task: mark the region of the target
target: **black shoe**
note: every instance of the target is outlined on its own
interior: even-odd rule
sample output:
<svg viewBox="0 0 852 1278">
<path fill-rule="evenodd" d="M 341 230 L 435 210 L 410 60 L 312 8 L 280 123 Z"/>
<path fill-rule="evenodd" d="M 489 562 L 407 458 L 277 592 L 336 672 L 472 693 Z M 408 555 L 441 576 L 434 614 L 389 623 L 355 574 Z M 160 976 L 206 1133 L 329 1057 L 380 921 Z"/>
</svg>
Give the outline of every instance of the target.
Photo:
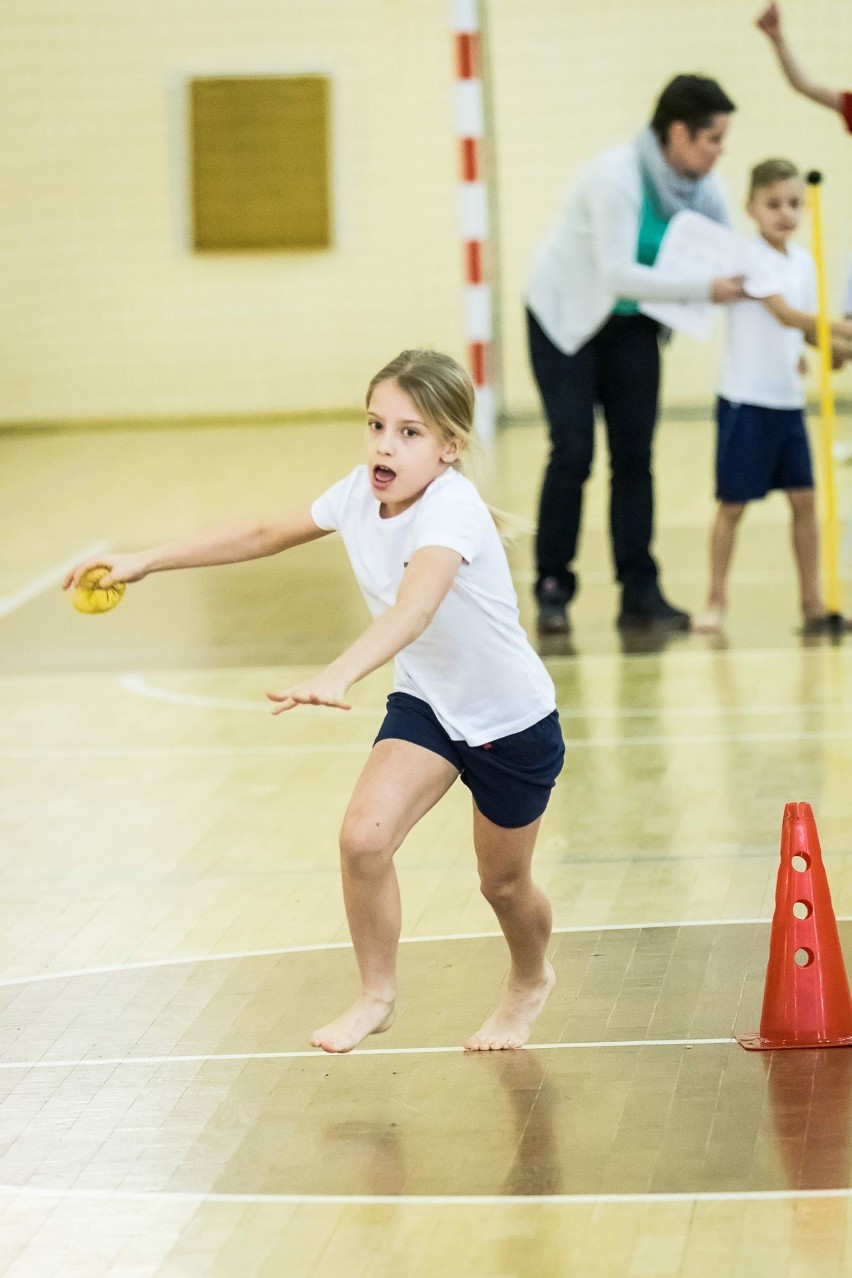
<svg viewBox="0 0 852 1278">
<path fill-rule="evenodd" d="M 623 603 L 617 621 L 617 626 L 621 629 L 655 629 L 671 631 L 689 631 L 691 624 L 690 614 L 669 604 L 659 593 Z"/>
<path fill-rule="evenodd" d="M 557 635 L 570 633 L 570 625 L 567 613 L 567 598 L 566 591 L 556 578 L 548 577 L 541 581 L 536 592 L 538 610 L 537 623 L 538 632 L 542 635 Z"/>
<path fill-rule="evenodd" d="M 838 636 L 852 631 L 852 620 L 838 613 L 828 613 L 821 616 L 811 617 L 804 621 L 799 634 L 806 637 L 821 636 Z"/>
</svg>

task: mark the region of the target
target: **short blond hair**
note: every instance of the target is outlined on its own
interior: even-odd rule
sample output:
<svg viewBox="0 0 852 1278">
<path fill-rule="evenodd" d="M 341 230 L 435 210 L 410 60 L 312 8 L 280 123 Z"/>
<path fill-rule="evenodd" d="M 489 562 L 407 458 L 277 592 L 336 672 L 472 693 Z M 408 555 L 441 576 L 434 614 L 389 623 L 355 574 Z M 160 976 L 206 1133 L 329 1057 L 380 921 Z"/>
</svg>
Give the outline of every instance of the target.
<svg viewBox="0 0 852 1278">
<path fill-rule="evenodd" d="M 755 165 L 751 171 L 748 198 L 751 199 L 758 190 L 763 189 L 785 180 L 801 178 L 801 174 L 795 164 L 784 158 L 770 158 Z"/>
</svg>

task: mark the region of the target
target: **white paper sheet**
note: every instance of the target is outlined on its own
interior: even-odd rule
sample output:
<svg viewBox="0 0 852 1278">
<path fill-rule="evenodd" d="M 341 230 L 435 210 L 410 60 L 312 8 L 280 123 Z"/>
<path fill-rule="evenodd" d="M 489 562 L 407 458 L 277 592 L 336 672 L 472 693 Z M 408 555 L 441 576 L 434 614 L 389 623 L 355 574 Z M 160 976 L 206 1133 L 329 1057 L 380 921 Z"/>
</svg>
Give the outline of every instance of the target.
<svg viewBox="0 0 852 1278">
<path fill-rule="evenodd" d="M 687 210 L 676 214 L 669 223 L 653 268 L 670 276 L 693 277 L 704 274 L 715 277 L 744 274 L 746 291 L 754 298 L 769 296 L 779 291 L 779 281 L 761 258 L 758 246 L 729 228 L 700 214 Z M 710 335 L 720 308 L 711 303 L 641 302 L 639 310 L 669 327 L 699 340 L 706 340 Z"/>
</svg>

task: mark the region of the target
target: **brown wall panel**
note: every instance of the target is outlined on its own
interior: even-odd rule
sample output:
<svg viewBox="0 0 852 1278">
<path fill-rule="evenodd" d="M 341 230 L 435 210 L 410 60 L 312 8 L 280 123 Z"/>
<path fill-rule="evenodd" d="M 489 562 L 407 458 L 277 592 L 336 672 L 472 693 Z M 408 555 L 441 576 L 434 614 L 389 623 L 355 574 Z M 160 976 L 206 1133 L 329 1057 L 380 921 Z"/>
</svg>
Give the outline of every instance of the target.
<svg viewBox="0 0 852 1278">
<path fill-rule="evenodd" d="M 191 161 L 194 248 L 202 251 L 323 249 L 331 244 L 329 81 L 325 76 L 301 76 L 201 78 L 190 81 Z"/>
</svg>

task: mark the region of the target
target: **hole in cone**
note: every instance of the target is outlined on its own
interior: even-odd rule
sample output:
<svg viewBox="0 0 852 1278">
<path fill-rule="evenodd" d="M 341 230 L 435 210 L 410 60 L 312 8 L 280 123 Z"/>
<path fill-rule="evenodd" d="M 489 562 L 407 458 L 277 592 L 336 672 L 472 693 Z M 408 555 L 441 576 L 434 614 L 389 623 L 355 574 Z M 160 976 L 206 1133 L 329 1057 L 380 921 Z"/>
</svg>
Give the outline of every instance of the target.
<svg viewBox="0 0 852 1278">
<path fill-rule="evenodd" d="M 805 947 L 801 947 L 795 951 L 794 958 L 796 965 L 803 968 L 811 965 L 814 960 L 814 955 L 811 950 Z"/>
<path fill-rule="evenodd" d="M 793 904 L 792 911 L 795 917 L 800 920 L 805 920 L 811 916 L 813 909 L 811 902 L 803 900 L 798 900 Z"/>
<path fill-rule="evenodd" d="M 804 853 L 798 853 L 791 858 L 792 868 L 798 872 L 804 872 L 810 867 L 810 857 Z"/>
</svg>

